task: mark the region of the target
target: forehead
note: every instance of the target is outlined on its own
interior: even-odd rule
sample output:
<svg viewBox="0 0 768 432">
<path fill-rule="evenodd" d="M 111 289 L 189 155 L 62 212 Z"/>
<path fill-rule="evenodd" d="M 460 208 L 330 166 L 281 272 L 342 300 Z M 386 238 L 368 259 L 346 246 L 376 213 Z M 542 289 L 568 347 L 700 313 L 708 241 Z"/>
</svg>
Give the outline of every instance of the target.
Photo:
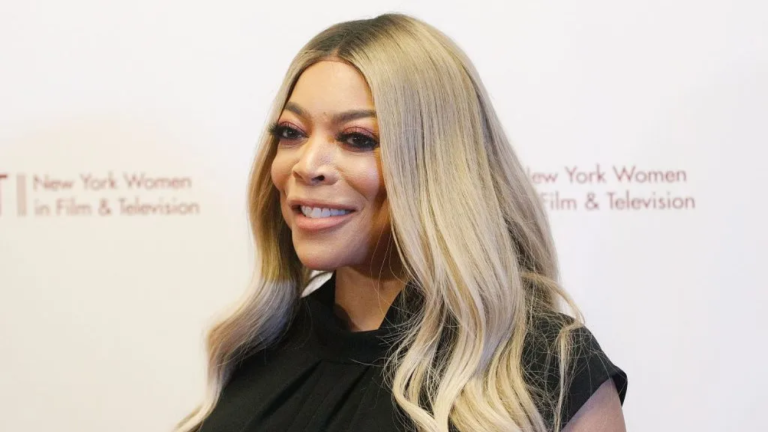
<svg viewBox="0 0 768 432">
<path fill-rule="evenodd" d="M 356 68 L 342 61 L 330 60 L 325 60 L 314 64 L 305 70 L 299 78 L 288 100 L 299 105 L 312 116 L 330 116 L 335 112 L 353 109 L 374 109 L 373 99 L 369 88 L 364 78 Z"/>
</svg>

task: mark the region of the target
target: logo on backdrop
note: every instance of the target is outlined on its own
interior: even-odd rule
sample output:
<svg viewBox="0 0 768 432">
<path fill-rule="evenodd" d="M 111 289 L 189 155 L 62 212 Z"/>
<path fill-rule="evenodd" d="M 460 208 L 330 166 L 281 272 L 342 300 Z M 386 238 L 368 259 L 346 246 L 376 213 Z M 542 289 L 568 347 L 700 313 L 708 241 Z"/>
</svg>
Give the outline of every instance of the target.
<svg viewBox="0 0 768 432">
<path fill-rule="evenodd" d="M 686 189 L 689 179 L 689 173 L 683 169 L 646 169 L 633 165 L 605 165 L 596 164 L 588 166 L 571 165 L 549 170 L 539 170 L 527 168 L 527 174 L 538 190 L 543 203 L 549 211 L 601 211 L 622 212 L 645 211 L 687 211 L 696 209 L 696 200 Z"/>
<path fill-rule="evenodd" d="M 177 176 L 159 176 L 141 172 L 126 172 L 116 173 L 109 171 L 104 173 L 85 172 L 74 175 L 56 175 L 48 173 L 0 173 L 0 217 L 15 215 L 19 217 L 104 217 L 127 216 L 182 216 L 199 215 L 201 211 L 200 203 L 192 199 L 193 183 L 191 177 Z"/>
<path fill-rule="evenodd" d="M 0 173 L 0 217 L 15 215 L 19 217 L 104 217 L 127 216 L 179 216 L 200 215 L 201 204 L 192 198 L 193 182 L 190 177 L 153 175 L 142 171 L 117 173 L 109 171 L 104 173 L 86 172 L 70 175 L 43 173 Z M 683 169 L 644 169 L 634 165 L 607 165 L 595 164 L 589 166 L 569 165 L 549 170 L 527 168 L 527 174 L 536 187 L 547 210 L 551 212 L 601 211 L 618 212 L 657 211 L 688 211 L 696 209 L 696 198 L 686 189 L 689 184 L 689 172 Z"/>
</svg>

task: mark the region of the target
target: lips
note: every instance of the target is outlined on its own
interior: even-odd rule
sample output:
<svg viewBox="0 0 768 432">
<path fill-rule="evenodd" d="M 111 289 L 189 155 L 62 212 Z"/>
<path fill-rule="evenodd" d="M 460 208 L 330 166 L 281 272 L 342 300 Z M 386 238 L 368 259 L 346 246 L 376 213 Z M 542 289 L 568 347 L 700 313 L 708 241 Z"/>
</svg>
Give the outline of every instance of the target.
<svg viewBox="0 0 768 432">
<path fill-rule="evenodd" d="M 302 231 L 315 232 L 339 227 L 348 221 L 357 213 L 354 211 L 346 214 L 317 218 L 311 218 L 304 215 L 298 206 L 292 210 L 294 210 L 294 222 L 296 227 Z"/>
<path fill-rule="evenodd" d="M 337 203 L 330 201 L 325 201 L 323 200 L 311 199 L 291 198 L 287 200 L 287 203 L 292 209 L 300 211 L 300 207 L 303 206 L 319 208 L 324 208 L 342 210 L 349 210 L 354 212 L 357 209 L 353 206 L 341 203 Z"/>
</svg>

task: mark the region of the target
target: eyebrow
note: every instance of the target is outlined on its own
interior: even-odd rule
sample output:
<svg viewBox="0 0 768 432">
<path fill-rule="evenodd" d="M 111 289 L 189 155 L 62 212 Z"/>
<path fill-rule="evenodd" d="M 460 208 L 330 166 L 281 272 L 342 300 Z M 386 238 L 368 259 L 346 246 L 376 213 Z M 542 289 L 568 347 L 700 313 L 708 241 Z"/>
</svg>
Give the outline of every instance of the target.
<svg viewBox="0 0 768 432">
<path fill-rule="evenodd" d="M 338 124 L 361 118 L 366 118 L 371 117 L 376 118 L 376 114 L 375 110 L 351 110 L 343 112 L 337 113 L 333 115 L 331 120 L 333 124 Z M 300 106 L 293 102 L 288 102 L 285 107 L 285 110 L 290 111 L 306 119 L 310 118 L 309 114 Z"/>
</svg>

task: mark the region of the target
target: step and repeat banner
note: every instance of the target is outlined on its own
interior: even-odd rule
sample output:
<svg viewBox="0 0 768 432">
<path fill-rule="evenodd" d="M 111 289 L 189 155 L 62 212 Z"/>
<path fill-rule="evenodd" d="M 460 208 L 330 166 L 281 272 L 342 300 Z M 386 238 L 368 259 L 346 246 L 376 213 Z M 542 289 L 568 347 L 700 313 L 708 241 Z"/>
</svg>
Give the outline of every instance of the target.
<svg viewBox="0 0 768 432">
<path fill-rule="evenodd" d="M 623 409 L 631 431 L 762 431 L 768 379 L 759 366 L 766 355 L 766 209 L 768 118 L 768 6 L 758 1 L 577 2 L 559 1 L 399 2 L 193 2 L 176 0 L 119 2 L 45 1 L 6 3 L 0 9 L 0 415 L 2 431 L 167 431 L 200 401 L 204 385 L 204 333 L 221 309 L 236 299 L 247 285 L 254 259 L 246 216 L 246 182 L 257 139 L 265 125 L 268 108 L 291 58 L 310 37 L 333 23 L 393 11 L 413 14 L 449 34 L 475 62 L 504 126 L 548 210 L 555 233 L 565 288 L 572 294 L 607 354 L 629 374 L 629 392 Z"/>
</svg>

